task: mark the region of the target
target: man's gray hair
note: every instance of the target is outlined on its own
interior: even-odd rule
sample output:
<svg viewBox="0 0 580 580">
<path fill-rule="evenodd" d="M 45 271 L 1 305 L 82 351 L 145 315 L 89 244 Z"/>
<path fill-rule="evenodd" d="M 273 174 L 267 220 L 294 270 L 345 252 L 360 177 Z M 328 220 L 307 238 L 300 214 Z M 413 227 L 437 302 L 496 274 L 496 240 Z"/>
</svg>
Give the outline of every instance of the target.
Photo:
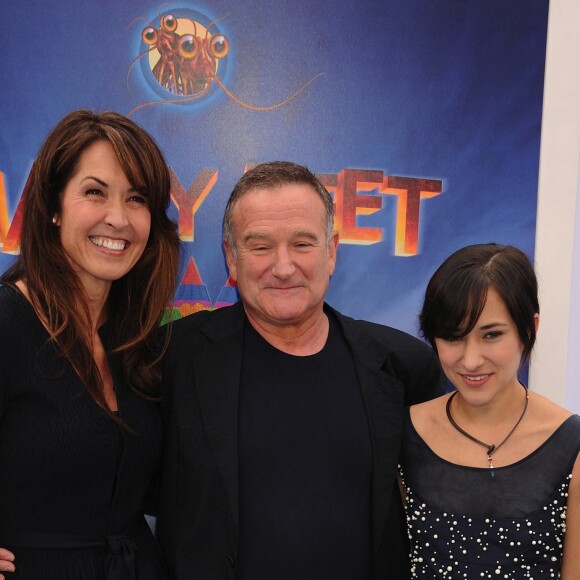
<svg viewBox="0 0 580 580">
<path fill-rule="evenodd" d="M 311 186 L 323 201 L 325 210 L 325 217 L 326 243 L 330 242 L 333 230 L 334 206 L 332 198 L 320 180 L 306 167 L 292 162 L 282 161 L 260 163 L 245 173 L 236 184 L 226 205 L 223 224 L 223 238 L 228 243 L 234 254 L 236 250 L 235 241 L 235 235 L 233 223 L 233 209 L 238 200 L 245 194 L 251 190 L 277 188 L 290 184 L 303 184 Z"/>
</svg>

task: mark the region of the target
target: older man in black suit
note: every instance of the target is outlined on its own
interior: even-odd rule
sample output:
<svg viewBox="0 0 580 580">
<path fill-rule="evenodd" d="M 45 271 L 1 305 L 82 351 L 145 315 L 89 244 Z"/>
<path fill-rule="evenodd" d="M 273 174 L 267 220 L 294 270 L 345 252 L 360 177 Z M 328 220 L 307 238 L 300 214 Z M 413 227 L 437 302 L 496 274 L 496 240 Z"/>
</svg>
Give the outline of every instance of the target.
<svg viewBox="0 0 580 580">
<path fill-rule="evenodd" d="M 397 466 L 405 406 L 432 398 L 441 392 L 441 372 L 433 351 L 417 339 L 395 329 L 345 317 L 323 302 L 335 265 L 339 234 L 333 230 L 333 201 L 324 187 L 309 170 L 293 163 L 277 162 L 260 164 L 242 176 L 229 199 L 224 219 L 224 245 L 231 278 L 237 282 L 241 300 L 234 306 L 188 317 L 176 322 L 163 376 L 167 386 L 165 406 L 166 440 L 157 535 L 177 580 L 401 580 L 410 576 L 402 502 L 397 483 Z"/>
</svg>

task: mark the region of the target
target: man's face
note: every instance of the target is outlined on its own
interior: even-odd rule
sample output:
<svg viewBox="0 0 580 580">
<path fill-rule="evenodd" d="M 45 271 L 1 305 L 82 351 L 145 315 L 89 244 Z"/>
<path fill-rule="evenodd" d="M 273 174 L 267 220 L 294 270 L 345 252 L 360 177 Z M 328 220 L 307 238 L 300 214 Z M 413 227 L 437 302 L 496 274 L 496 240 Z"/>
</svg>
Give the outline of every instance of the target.
<svg viewBox="0 0 580 580">
<path fill-rule="evenodd" d="M 285 326 L 300 326 L 321 315 L 324 297 L 335 266 L 338 233 L 334 232 L 328 244 L 326 240 L 326 221 L 324 203 L 312 187 L 306 184 L 289 184 L 273 189 L 257 189 L 246 192 L 236 203 L 233 209 L 232 220 L 236 246 L 235 250 L 225 243 L 226 256 L 232 279 L 236 281 L 248 316 L 253 323 L 267 328 Z"/>
</svg>

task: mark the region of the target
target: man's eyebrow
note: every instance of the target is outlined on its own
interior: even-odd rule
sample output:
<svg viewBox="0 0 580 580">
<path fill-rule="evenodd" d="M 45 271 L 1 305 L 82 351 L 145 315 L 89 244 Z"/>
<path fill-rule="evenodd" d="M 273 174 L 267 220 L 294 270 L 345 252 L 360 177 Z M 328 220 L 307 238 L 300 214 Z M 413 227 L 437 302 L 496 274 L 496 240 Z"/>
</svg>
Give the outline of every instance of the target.
<svg viewBox="0 0 580 580">
<path fill-rule="evenodd" d="M 249 232 L 242 238 L 242 243 L 246 243 L 255 240 L 271 240 L 272 236 L 268 233 L 264 232 Z M 320 238 L 313 232 L 309 230 L 298 230 L 293 232 L 289 240 L 293 240 L 301 238 L 307 238 L 316 241 Z"/>
<path fill-rule="evenodd" d="M 293 233 L 293 239 L 298 238 L 303 238 L 305 237 L 314 240 L 318 240 L 318 236 L 313 232 L 309 230 L 299 230 Z"/>
<path fill-rule="evenodd" d="M 270 239 L 270 236 L 264 233 L 258 232 L 250 232 L 244 236 L 242 240 L 242 243 L 246 243 L 253 240 L 263 240 Z"/>
</svg>

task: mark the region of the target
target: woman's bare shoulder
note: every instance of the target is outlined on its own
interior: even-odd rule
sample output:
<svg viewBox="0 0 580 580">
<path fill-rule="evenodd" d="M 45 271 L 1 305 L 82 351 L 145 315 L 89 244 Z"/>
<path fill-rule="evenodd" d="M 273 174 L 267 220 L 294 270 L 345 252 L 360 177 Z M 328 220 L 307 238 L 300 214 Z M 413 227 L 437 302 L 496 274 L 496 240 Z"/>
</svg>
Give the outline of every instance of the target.
<svg viewBox="0 0 580 580">
<path fill-rule="evenodd" d="M 428 427 L 436 425 L 441 422 L 443 417 L 446 417 L 445 408 L 447 401 L 452 394 L 449 393 L 428 401 L 414 405 L 410 407 L 410 413 L 413 424 L 417 430 L 423 430 Z"/>
<path fill-rule="evenodd" d="M 529 412 L 531 417 L 536 425 L 540 425 L 551 431 L 555 431 L 564 421 L 570 417 L 573 413 L 557 404 L 541 394 L 534 392 L 529 392 Z"/>
</svg>

